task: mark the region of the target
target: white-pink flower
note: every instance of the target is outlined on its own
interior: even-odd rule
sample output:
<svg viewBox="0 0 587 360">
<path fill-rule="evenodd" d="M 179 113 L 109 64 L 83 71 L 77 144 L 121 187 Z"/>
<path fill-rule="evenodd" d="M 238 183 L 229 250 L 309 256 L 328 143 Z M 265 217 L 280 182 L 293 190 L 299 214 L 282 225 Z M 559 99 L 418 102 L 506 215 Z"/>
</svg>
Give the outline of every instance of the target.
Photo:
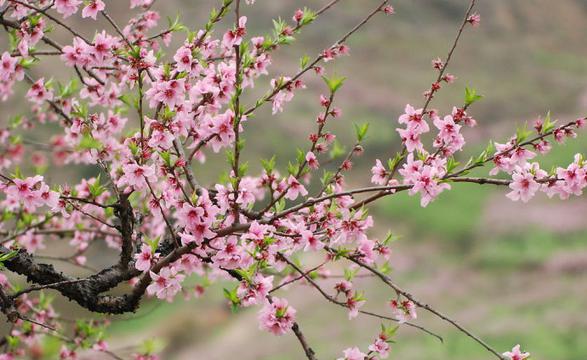
<svg viewBox="0 0 587 360">
<path fill-rule="evenodd" d="M 135 261 L 135 268 L 140 271 L 148 271 L 151 267 L 153 259 L 154 261 L 154 256 L 149 245 L 143 243 L 141 247 L 141 252 L 134 255 Z"/>
<path fill-rule="evenodd" d="M 501 354 L 509 360 L 523 360 L 529 358 L 530 354 L 531 353 L 525 352 L 521 352 L 519 343 L 518 345 L 514 346 L 511 351 L 503 352 L 505 353 Z"/>
<path fill-rule="evenodd" d="M 351 347 L 353 348 L 348 348 L 344 350 L 343 351 L 343 357 L 336 359 L 339 360 L 365 360 L 367 355 L 365 353 L 361 352 L 359 348 L 357 347 Z"/>
<path fill-rule="evenodd" d="M 396 319 L 401 324 L 406 322 L 417 318 L 416 308 L 415 304 L 411 301 L 407 300 L 401 301 L 395 300 L 390 301 L 390 306 L 392 310 L 392 313 Z"/>
<path fill-rule="evenodd" d="M 521 168 L 517 168 L 512 175 L 512 182 L 508 185 L 512 191 L 505 195 L 513 201 L 521 200 L 523 202 L 528 202 L 536 193 L 540 188 L 540 184 L 534 179 L 534 175 L 530 172 Z"/>
<path fill-rule="evenodd" d="M 273 297 L 272 302 L 266 301 L 264 306 L 259 313 L 259 321 L 260 329 L 263 330 L 268 331 L 276 335 L 282 335 L 291 329 L 294 323 L 296 311 L 293 307 L 289 306 L 286 299 Z"/>
<path fill-rule="evenodd" d="M 385 185 L 387 182 L 387 172 L 385 168 L 379 159 L 376 159 L 376 164 L 371 169 L 372 176 L 370 181 L 374 184 L 381 185 Z"/>
<path fill-rule="evenodd" d="M 308 165 L 311 169 L 318 169 L 319 167 L 319 163 L 317 159 L 315 154 L 312 152 L 308 152 L 306 155 L 305 159 Z"/>
<path fill-rule="evenodd" d="M 288 189 L 286 193 L 285 198 L 291 200 L 295 200 L 299 195 L 303 196 L 307 196 L 308 192 L 302 184 L 300 184 L 298 180 L 292 175 L 290 175 L 287 181 Z"/>
<path fill-rule="evenodd" d="M 179 274 L 176 268 L 171 265 L 160 270 L 159 275 L 151 271 L 150 274 L 152 281 L 146 290 L 149 295 L 154 295 L 160 299 L 164 299 L 168 301 L 172 301 L 174 296 L 181 290 L 181 283 L 185 277 L 183 274 Z"/>
<path fill-rule="evenodd" d="M 251 306 L 263 301 L 273 287 L 273 276 L 269 276 L 265 277 L 258 272 L 249 284 L 246 280 L 242 280 L 237 290 L 237 294 L 243 306 Z"/>
<path fill-rule="evenodd" d="M 103 1 L 101 0 L 92 0 L 90 3 L 85 6 L 82 10 L 82 18 L 92 17 L 95 21 L 96 20 L 97 14 L 105 9 L 105 5 Z"/>
<path fill-rule="evenodd" d="M 53 99 L 53 92 L 47 88 L 44 82 L 44 78 L 40 78 L 34 83 L 33 83 L 31 87 L 27 93 L 27 98 L 31 101 L 37 104 L 42 104 L 44 101 Z"/>
<path fill-rule="evenodd" d="M 384 359 L 388 357 L 389 356 L 390 346 L 386 339 L 385 335 L 381 334 L 368 348 L 370 351 L 378 354 L 380 358 Z"/>
<path fill-rule="evenodd" d="M 18 61 L 17 58 L 11 56 L 9 52 L 4 52 L 0 59 L 0 80 L 5 81 L 9 80 L 12 75 L 16 69 L 16 65 Z"/>
<path fill-rule="evenodd" d="M 57 12 L 63 15 L 63 18 L 66 18 L 72 15 L 77 12 L 78 8 L 82 3 L 82 1 L 78 0 L 55 0 L 55 7 Z"/>
</svg>

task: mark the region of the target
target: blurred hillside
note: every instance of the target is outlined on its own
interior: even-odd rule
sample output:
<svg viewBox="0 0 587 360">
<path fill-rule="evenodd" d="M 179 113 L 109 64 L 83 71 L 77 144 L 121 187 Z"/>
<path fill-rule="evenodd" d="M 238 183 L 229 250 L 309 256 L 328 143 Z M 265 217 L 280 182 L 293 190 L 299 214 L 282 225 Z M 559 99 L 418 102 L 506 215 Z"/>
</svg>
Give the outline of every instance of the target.
<svg viewBox="0 0 587 360">
<path fill-rule="evenodd" d="M 474 185 L 455 185 L 454 190 L 443 195 L 425 210 L 418 207 L 418 200 L 402 194 L 388 199 L 374 209 L 378 237 L 390 229 L 402 237 L 395 245 L 391 263 L 394 278 L 417 296 L 449 314 L 504 352 L 519 342 L 538 360 L 587 360 L 587 279 L 586 203 L 584 197 L 565 203 L 539 198 L 526 206 L 504 199 L 504 189 L 481 188 Z M 466 30 L 448 71 L 458 77 L 455 83 L 443 89 L 431 105 L 442 113 L 449 113 L 453 105 L 461 105 L 465 86 L 475 87 L 485 97 L 469 111 L 480 122 L 477 129 L 467 130 L 471 153 L 483 148 L 489 139 L 506 140 L 518 125 L 550 112 L 561 121 L 584 115 L 587 104 L 587 0 L 479 0 L 477 10 L 481 15 L 481 27 Z M 326 71 L 348 77 L 335 102 L 344 112 L 333 128 L 342 144 L 350 147 L 353 141 L 352 123 L 370 122 L 371 126 L 363 157 L 357 160 L 347 182 L 358 186 L 368 184 L 368 170 L 377 158 L 386 159 L 399 148 L 395 127 L 405 104 L 423 105 L 423 94 L 436 75 L 429 62 L 436 57 L 445 57 L 468 2 L 464 0 L 394 0 L 396 16 L 380 16 L 350 39 L 351 55 L 328 64 Z M 153 335 L 166 340 L 163 359 L 262 359 L 281 360 L 303 358 L 294 336 L 276 338 L 257 330 L 255 309 L 232 315 L 222 301 L 222 285 L 209 288 L 207 299 L 160 306 L 147 302 L 137 315 L 120 317 L 113 325 L 112 349 L 125 348 Z M 252 171 L 259 170 L 258 158 L 276 157 L 283 170 L 312 128 L 319 109 L 318 96 L 325 90 L 321 79 L 311 75 L 305 79 L 308 89 L 299 92 L 283 113 L 272 117 L 268 106 L 248 122 L 244 157 L 250 161 Z M 364 317 L 349 322 L 345 311 L 330 306 L 310 288 L 292 287 L 288 294 L 298 311 L 300 323 L 321 360 L 335 358 L 343 348 L 356 345 L 364 348 L 377 334 L 378 324 Z M 294 44 L 276 51 L 270 77 L 256 83 L 255 95 L 264 92 L 271 77 L 296 73 L 299 58 L 307 53 L 311 58 L 338 39 L 376 5 L 377 0 L 344 0 L 303 32 Z M 446 359 L 457 360 L 490 358 L 478 345 L 421 311 L 419 322 L 445 337 L 445 344 L 409 329 L 400 329 L 390 358 L 411 360 Z M 290 19 L 296 7 L 320 8 L 327 1 L 257 0 L 256 5 L 242 10 L 249 18 L 249 37 L 269 33 L 272 18 Z M 198 29 L 217 0 L 160 0 L 154 8 L 173 18 L 178 11 L 188 27 Z M 575 152 L 587 152 L 584 136 L 557 148 L 544 160 L 545 164 L 568 163 Z M 391 294 L 368 279 L 361 283 L 369 300 L 368 310 L 385 312 L 383 305 Z M 195 169 L 204 182 L 213 182 L 225 168 L 223 155 Z M 128 17 L 128 1 L 111 1 L 112 13 L 121 22 Z M 26 109 L 23 98 L 14 98 L 15 104 L 0 103 L 0 114 Z M 76 177 L 88 168 L 49 173 L 54 180 Z M 93 23 L 76 19 L 88 35 L 93 33 Z M 31 133 L 33 140 L 46 142 L 48 133 Z M 72 304 L 63 304 L 62 312 L 77 311 Z M 64 76 L 57 67 L 48 76 Z M 105 249 L 96 249 L 96 257 L 104 256 Z M 245 104 L 255 101 L 253 94 L 245 98 Z M 307 259 L 308 267 L 320 259 Z"/>
</svg>

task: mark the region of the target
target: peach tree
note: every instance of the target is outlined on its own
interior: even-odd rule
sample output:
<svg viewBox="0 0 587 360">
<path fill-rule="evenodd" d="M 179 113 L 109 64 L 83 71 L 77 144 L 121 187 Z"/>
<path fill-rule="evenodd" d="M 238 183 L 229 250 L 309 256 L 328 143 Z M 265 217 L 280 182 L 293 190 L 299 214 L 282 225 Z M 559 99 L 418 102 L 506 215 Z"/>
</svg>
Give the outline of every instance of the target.
<svg viewBox="0 0 587 360">
<path fill-rule="evenodd" d="M 314 56 L 300 59 L 299 68 L 286 75 L 269 78 L 272 54 L 293 41 L 300 32 L 341 1 L 332 0 L 319 10 L 298 9 L 289 20 L 274 20 L 272 32 L 261 36 L 247 31 L 247 13 L 255 11 L 254 0 L 221 0 L 201 28 L 191 29 L 176 19 L 161 26 L 159 13 L 152 7 L 155 0 L 131 0 L 127 23 L 117 23 L 110 15 L 106 0 L 0 0 L 0 24 L 6 34 L 0 54 L 0 98 L 3 102 L 0 135 L 0 260 L 3 266 L 0 282 L 0 306 L 11 329 L 2 339 L 2 360 L 44 356 L 39 344 L 48 335 L 61 341 L 60 359 L 76 359 L 81 353 L 97 351 L 121 359 L 107 344 L 106 317 L 67 323 L 53 308 L 47 289 L 96 314 L 134 313 L 146 297 L 171 302 L 181 296 L 207 296 L 206 288 L 215 281 L 225 282 L 224 296 L 233 308 L 256 307 L 260 329 L 275 334 L 296 336 L 307 359 L 318 359 L 296 318 L 296 309 L 288 303 L 286 290 L 301 283 L 320 294 L 327 304 L 348 310 L 348 317 L 375 317 L 381 321 L 381 329 L 374 329 L 372 344 L 346 344 L 340 359 L 354 360 L 387 358 L 396 332 L 407 325 L 441 340 L 440 336 L 416 323 L 418 311 L 428 312 L 453 326 L 497 359 L 521 360 L 530 357 L 517 345 L 510 351 L 497 350 L 455 320 L 405 290 L 388 272 L 392 237 L 373 239 L 373 219 L 367 211 L 375 201 L 404 191 L 419 198 L 423 208 L 445 191 L 458 191 L 458 182 L 502 186 L 510 200 L 526 202 L 539 192 L 564 199 L 581 194 L 587 183 L 587 163 L 579 153 L 569 164 L 544 171 L 535 158 L 576 134 L 575 130 L 585 125 L 585 117 L 559 124 L 548 116 L 518 130 L 502 143 L 490 141 L 486 150 L 466 161 L 459 155 L 467 144 L 462 130 L 478 123 L 471 114 L 473 105 L 482 97 L 467 87 L 463 102 L 443 111 L 431 108 L 433 98 L 456 78 L 446 71 L 462 34 L 481 23 L 471 0 L 446 57 L 431 61 L 436 75 L 417 106 L 406 105 L 404 113 L 394 116 L 402 148 L 395 153 L 382 153 L 371 168 L 371 183 L 352 189 L 344 182 L 362 151 L 369 125 L 353 125 L 357 140 L 333 167 L 328 152 L 341 152 L 328 125 L 342 115 L 335 96 L 345 81 L 331 70 L 329 62 L 350 54 L 346 41 L 377 16 L 394 15 L 394 8 L 385 0 L 366 10 L 364 18 L 332 45 Z M 269 121 L 256 116 L 260 108 L 271 105 L 273 114 L 283 112 L 296 93 L 306 87 L 304 78 L 314 76 L 323 79 L 323 93 L 316 101 L 315 125 L 294 159 L 261 159 L 261 173 L 252 173 L 243 159 L 249 122 Z M 373 276 L 390 289 L 386 313 L 366 311 L 367 299 L 354 281 L 359 274 Z M 42 251 L 60 241 L 72 251 L 57 259 L 93 271 L 90 276 L 78 277 L 47 263 Z M 216 183 L 204 184 L 198 180 L 208 154 L 226 153 L 226 173 Z M 93 168 L 93 174 L 76 183 L 53 184 L 42 175 L 51 166 L 51 170 Z M 97 241 L 113 249 L 103 255 L 110 264 L 97 270 L 85 253 Z M 91 26 L 101 19 L 107 28 L 95 27 L 95 36 L 87 37 L 69 23 L 79 15 Z M 57 128 L 60 132 L 43 143 L 29 141 L 26 134 L 32 130 L 44 133 Z M 344 276 L 333 287 L 324 285 L 331 267 L 344 268 Z M 66 80 L 53 78 L 48 63 L 58 63 L 69 76 Z M 7 106 L 18 95 L 30 106 L 20 112 Z M 150 348 L 135 351 L 134 359 L 157 359 Z M 254 86 L 267 90 L 256 101 L 244 100 Z M 470 177 L 471 170 L 488 166 L 487 177 Z M 52 35 L 59 31 L 69 39 L 63 46 Z M 312 254 L 311 259 L 323 259 L 314 266 L 305 254 Z M 232 24 L 221 30 L 222 19 Z M 172 39 L 179 39 L 180 47 L 173 47 Z"/>
</svg>

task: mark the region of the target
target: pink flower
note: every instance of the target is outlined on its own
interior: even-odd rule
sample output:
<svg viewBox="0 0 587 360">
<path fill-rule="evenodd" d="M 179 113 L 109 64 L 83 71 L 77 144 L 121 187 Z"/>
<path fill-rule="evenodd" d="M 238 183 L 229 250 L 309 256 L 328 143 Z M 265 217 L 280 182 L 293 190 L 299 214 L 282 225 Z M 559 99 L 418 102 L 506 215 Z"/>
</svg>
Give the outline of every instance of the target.
<svg viewBox="0 0 587 360">
<path fill-rule="evenodd" d="M 46 205 L 54 209 L 58 207 L 59 203 L 59 194 L 50 190 L 48 186 L 43 181 L 43 177 L 39 175 L 23 179 L 13 179 L 13 183 L 6 188 L 5 190 L 8 200 L 17 203 L 22 203 L 26 210 L 32 212 L 38 207 Z"/>
<path fill-rule="evenodd" d="M 59 206 L 59 202 L 60 198 L 59 193 L 55 192 L 56 191 L 51 191 L 48 185 L 44 183 L 42 183 L 37 193 L 39 197 L 40 201 L 41 201 L 47 206 L 53 210 L 56 210 Z"/>
<path fill-rule="evenodd" d="M 239 18 L 238 26 L 233 30 L 227 31 L 223 38 L 223 46 L 227 48 L 232 48 L 233 46 L 237 46 L 241 44 L 242 38 L 246 33 L 246 27 L 247 17 L 243 16 Z"/>
<path fill-rule="evenodd" d="M 336 359 L 339 360 L 365 360 L 367 356 L 366 354 L 361 352 L 359 348 L 355 347 L 351 347 L 353 348 L 348 348 L 344 350 L 343 351 L 343 357 Z"/>
<path fill-rule="evenodd" d="M 304 244 L 304 251 L 306 251 L 311 250 L 316 251 L 320 250 L 325 247 L 325 245 L 312 231 L 308 230 L 302 230 L 300 234 L 301 238 L 301 243 Z"/>
<path fill-rule="evenodd" d="M 53 92 L 47 89 L 44 83 L 44 78 L 40 78 L 34 83 L 33 83 L 31 87 L 27 93 L 29 100 L 37 104 L 42 104 L 44 101 L 53 99 Z"/>
<path fill-rule="evenodd" d="M 374 184 L 381 185 L 385 185 L 387 182 L 387 172 L 385 168 L 379 159 L 376 159 L 376 164 L 371 169 L 372 176 L 370 181 Z"/>
<path fill-rule="evenodd" d="M 359 243 L 358 247 L 357 248 L 357 252 L 363 261 L 368 264 L 372 264 L 376 259 L 377 255 L 374 249 L 375 249 L 375 242 L 367 239 L 362 239 Z"/>
<path fill-rule="evenodd" d="M 401 324 L 406 322 L 417 318 L 416 307 L 412 301 L 406 300 L 400 302 L 396 300 L 391 300 L 390 304 L 392 311 L 392 313 L 396 319 Z"/>
<path fill-rule="evenodd" d="M 228 269 L 245 268 L 251 264 L 252 260 L 251 256 L 249 255 L 244 247 L 238 244 L 238 240 L 235 236 L 230 236 L 225 242 L 223 247 L 213 257 L 214 263 L 221 267 Z"/>
<path fill-rule="evenodd" d="M 152 0 L 131 0 L 130 3 L 130 7 L 131 9 L 137 7 L 143 6 L 145 7 L 151 5 L 151 3 L 154 1 Z"/>
<path fill-rule="evenodd" d="M 346 305 L 349 310 L 348 316 L 349 320 L 350 320 L 358 316 L 359 310 L 359 308 L 363 306 L 366 302 L 361 295 L 360 295 L 356 293 L 351 293 L 351 296 L 348 296 L 346 301 Z"/>
<path fill-rule="evenodd" d="M 286 299 L 278 298 L 273 297 L 272 302 L 266 301 L 264 306 L 259 313 L 259 319 L 260 329 L 267 331 L 279 336 L 285 334 L 294 325 L 296 311 L 293 307 L 289 306 Z"/>
<path fill-rule="evenodd" d="M 246 281 L 242 281 L 239 286 L 237 290 L 237 294 L 243 306 L 251 306 L 263 301 L 273 287 L 273 276 L 265 277 L 259 273 L 257 273 L 250 284 Z"/>
<path fill-rule="evenodd" d="M 88 64 L 91 60 L 90 56 L 92 47 L 84 42 L 83 40 L 76 36 L 73 40 L 73 45 L 68 45 L 63 47 L 63 53 L 60 58 L 65 62 L 66 65 L 72 67 L 76 65 L 80 66 L 84 66 Z"/>
<path fill-rule="evenodd" d="M 303 185 L 300 184 L 293 175 L 290 175 L 287 182 L 288 188 L 285 198 L 289 199 L 290 200 L 294 200 L 299 196 L 297 195 L 305 196 L 309 193 L 308 192 Z"/>
<path fill-rule="evenodd" d="M 142 244 L 141 248 L 141 252 L 134 255 L 135 260 L 135 268 L 140 271 L 148 271 L 151 267 L 154 257 L 151 250 L 150 246 L 146 244 Z"/>
<path fill-rule="evenodd" d="M 192 51 L 188 46 L 183 46 L 179 48 L 174 56 L 174 60 L 176 61 L 176 67 L 178 71 L 184 71 L 188 72 L 192 70 L 191 69 L 193 59 L 192 55 Z"/>
<path fill-rule="evenodd" d="M 417 134 L 421 134 L 429 131 L 429 127 L 427 123 L 423 118 L 422 109 L 414 109 L 411 105 L 407 104 L 405 108 L 404 113 L 398 119 L 398 123 L 402 124 L 406 124 L 409 128 L 414 129 Z"/>
<path fill-rule="evenodd" d="M 97 14 L 105 9 L 105 5 L 103 1 L 101 0 L 92 0 L 91 2 L 82 9 L 82 18 L 92 17 L 95 21 L 96 20 Z"/>
<path fill-rule="evenodd" d="M 513 201 L 521 200 L 523 202 L 528 202 L 535 194 L 540 188 L 540 184 L 534 180 L 534 175 L 528 171 L 520 168 L 512 174 L 512 182 L 508 185 L 512 191 L 505 195 Z"/>
<path fill-rule="evenodd" d="M 149 295 L 155 295 L 157 298 L 171 301 L 176 294 L 181 290 L 181 282 L 184 280 L 185 276 L 179 273 L 175 267 L 171 266 L 169 267 L 165 267 L 157 274 L 151 271 L 150 274 L 152 281 L 146 290 Z"/>
<path fill-rule="evenodd" d="M 435 117 L 433 121 L 435 126 L 439 129 L 439 131 L 435 145 L 437 147 L 442 147 L 447 150 L 449 154 L 453 154 L 457 151 L 461 150 L 465 143 L 464 138 L 460 132 L 461 126 L 455 123 L 454 119 L 451 115 L 447 115 L 442 120 L 439 116 Z"/>
<path fill-rule="evenodd" d="M 301 9 L 297 9 L 294 14 L 293 18 L 292 18 L 294 22 L 298 23 L 302 20 L 304 15 L 304 11 Z"/>
<path fill-rule="evenodd" d="M 355 212 L 352 212 L 347 209 L 343 209 L 341 221 L 337 225 L 338 236 L 330 241 L 334 243 L 346 243 L 350 241 L 355 241 L 359 242 L 364 239 L 367 239 L 366 231 L 373 226 L 373 220 L 371 216 L 367 216 L 363 210 L 359 210 Z"/>
<path fill-rule="evenodd" d="M 395 14 L 395 10 L 394 9 L 391 5 L 388 5 L 383 8 L 384 13 L 388 15 L 392 15 Z"/>
<path fill-rule="evenodd" d="M 404 183 L 413 183 L 417 178 L 423 166 L 423 160 L 418 160 L 414 161 L 414 154 L 409 154 L 407 157 L 406 162 L 398 172 L 404 177 Z"/>
<path fill-rule="evenodd" d="M 468 17 L 466 21 L 472 25 L 472 26 L 476 27 L 479 25 L 480 21 L 480 15 L 477 13 L 473 13 Z"/>
<path fill-rule="evenodd" d="M 102 63 L 106 59 L 112 56 L 112 52 L 113 48 L 117 45 L 117 41 L 114 37 L 107 35 L 105 31 L 101 31 L 103 32 L 97 34 L 94 38 L 94 44 L 92 54 L 98 61 L 98 63 Z"/>
<path fill-rule="evenodd" d="M 389 355 L 390 346 L 385 335 L 384 334 L 380 334 L 374 342 L 373 344 L 369 345 L 368 349 L 372 352 L 379 354 L 379 357 L 383 359 L 388 357 Z"/>
<path fill-rule="evenodd" d="M 152 181 L 155 175 L 155 171 L 152 166 L 144 165 L 139 165 L 135 163 L 131 163 L 123 165 L 123 176 L 119 180 L 117 185 L 122 186 L 126 185 L 137 189 L 143 189 L 147 187 L 146 180 Z"/>
<path fill-rule="evenodd" d="M 414 128 L 406 128 L 408 129 L 397 128 L 396 130 L 400 136 L 402 142 L 406 147 L 407 151 L 411 153 L 416 150 L 422 151 L 424 150 L 423 145 L 420 139 L 420 133 Z"/>
<path fill-rule="evenodd" d="M 569 165 L 566 169 L 561 167 L 557 168 L 556 173 L 558 179 L 562 180 L 561 183 L 567 193 L 579 196 L 582 194 L 582 189 L 587 186 L 587 168 L 581 167 L 582 158 L 581 154 L 575 154 L 575 161 Z"/>
<path fill-rule="evenodd" d="M 40 235 L 34 233 L 34 231 L 30 230 L 23 235 L 18 238 L 18 243 L 24 247 L 29 253 L 33 253 L 40 249 L 45 249 L 46 247 L 43 242 L 43 237 Z"/>
<path fill-rule="evenodd" d="M 63 18 L 66 18 L 72 15 L 77 12 L 78 8 L 82 3 L 82 1 L 78 0 L 55 0 L 55 7 L 57 12 L 63 15 Z"/>
<path fill-rule="evenodd" d="M 290 83 L 289 82 L 291 79 L 288 77 L 279 77 L 281 78 L 271 80 L 271 86 L 274 88 L 280 88 L 278 93 L 273 97 L 272 108 L 272 114 L 276 114 L 283 111 L 284 104 L 292 100 L 294 96 L 294 90 L 302 88 L 305 88 L 305 86 L 301 80 L 296 80 Z M 289 84 L 286 86 L 282 85 Z"/>
<path fill-rule="evenodd" d="M 242 239 L 252 240 L 256 242 L 262 242 L 265 238 L 266 235 L 271 237 L 271 232 L 275 230 L 274 226 L 268 225 L 264 225 L 255 220 L 251 224 L 247 233 L 243 235 Z"/>
<path fill-rule="evenodd" d="M 522 166 L 527 163 L 527 159 L 528 161 L 536 156 L 536 154 L 524 148 L 519 146 L 514 149 L 514 150 L 510 152 L 510 159 L 512 163 Z"/>
<path fill-rule="evenodd" d="M 185 99 L 185 79 L 180 79 L 178 80 L 174 80 L 158 82 L 150 89 L 146 91 L 146 95 L 150 100 L 148 105 L 152 108 L 156 108 L 160 102 L 168 106 L 172 109 L 178 105 L 183 103 Z"/>
<path fill-rule="evenodd" d="M 59 355 L 60 360 L 77 360 L 78 358 L 77 354 L 75 351 L 75 350 L 67 348 L 65 345 L 62 345 L 60 350 Z"/>
<path fill-rule="evenodd" d="M 10 55 L 11 54 L 5 51 L 0 59 L 0 80 L 6 81 L 10 79 L 10 78 L 15 71 L 18 60 Z"/>
<path fill-rule="evenodd" d="M 523 360 L 529 358 L 530 354 L 530 353 L 526 352 L 522 353 L 520 349 L 520 345 L 518 344 L 512 348 L 512 351 L 504 352 L 505 353 L 501 354 L 509 360 Z"/>
<path fill-rule="evenodd" d="M 319 167 L 319 163 L 316 157 L 316 155 L 312 152 L 308 152 L 306 155 L 305 159 L 311 169 L 318 169 Z"/>
<path fill-rule="evenodd" d="M 420 171 L 413 175 L 413 179 L 409 182 L 413 185 L 409 192 L 410 196 L 420 192 L 421 198 L 421 206 L 425 207 L 432 201 L 442 192 L 451 188 L 449 184 L 445 183 L 439 183 L 438 178 L 441 174 L 438 169 L 428 165 L 424 165 Z"/>
</svg>

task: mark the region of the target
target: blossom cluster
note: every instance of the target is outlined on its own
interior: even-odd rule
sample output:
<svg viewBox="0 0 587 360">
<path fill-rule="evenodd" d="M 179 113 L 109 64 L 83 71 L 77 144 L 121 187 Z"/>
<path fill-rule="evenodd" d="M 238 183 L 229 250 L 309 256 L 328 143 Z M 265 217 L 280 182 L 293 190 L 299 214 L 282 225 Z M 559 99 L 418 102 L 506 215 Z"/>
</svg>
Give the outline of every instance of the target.
<svg viewBox="0 0 587 360">
<path fill-rule="evenodd" d="M 57 259 L 89 270 L 87 251 L 95 243 L 105 243 L 118 258 L 115 264 L 85 279 L 64 278 L 51 267 L 40 267 L 58 282 L 39 280 L 36 264 L 27 258 L 29 280 L 45 286 L 22 292 L 1 277 L 2 287 L 10 291 L 18 315 L 2 360 L 26 356 L 24 348 L 32 348 L 60 318 L 47 301 L 33 293 L 51 287 L 84 307 L 107 313 L 135 311 L 143 295 L 170 302 L 203 295 L 212 281 L 233 280 L 223 293 L 232 308 L 257 307 L 259 328 L 279 336 L 299 330 L 292 301 L 274 294 L 300 282 L 316 289 L 321 296 L 347 310 L 349 319 L 375 314 L 362 310 L 368 300 L 355 276 L 360 272 L 383 279 L 393 295 L 385 314 L 374 316 L 403 325 L 417 320 L 418 301 L 388 279 L 391 236 L 381 241 L 373 237 L 374 220 L 366 208 L 371 201 L 405 190 L 420 197 L 421 205 L 426 206 L 457 181 L 501 183 L 510 186 L 509 198 L 526 202 L 539 191 L 564 199 L 581 194 L 587 183 L 587 162 L 578 154 L 570 165 L 546 173 L 532 158 L 551 149 L 550 137 L 559 142 L 576 135 L 575 130 L 585 125 L 585 118 L 558 127 L 549 118 L 535 123 L 533 132 L 522 130 L 505 144 L 495 143 L 495 154 L 489 150 L 460 168 L 455 158 L 465 147 L 464 128 L 477 125 L 468 108 L 479 98 L 468 88 L 464 106 L 456 106 L 445 116 L 427 106 L 443 85 L 454 83 L 455 76 L 444 72 L 448 64 L 437 58 L 432 63 L 439 77 L 425 93 L 426 104 L 421 108 L 406 105 L 398 120 L 402 151 L 388 161 L 377 160 L 371 171 L 373 187 L 350 189 L 345 178 L 362 152 L 368 126 L 356 125 L 357 142 L 346 155 L 329 126 L 343 114 L 335 102 L 345 79 L 329 73 L 328 63 L 351 53 L 345 41 L 377 13 L 392 15 L 396 10 L 385 1 L 340 40 L 320 52 L 314 61 L 303 57 L 298 73 L 268 77 L 273 52 L 293 41 L 297 34 L 330 7 L 316 13 L 308 8 L 295 10 L 290 22 L 274 21 L 273 33 L 252 37 L 238 0 L 223 0 L 202 28 L 192 31 L 177 20 L 158 33 L 160 14 L 153 9 L 156 0 L 130 0 L 133 17 L 119 27 L 108 14 L 110 4 L 101 0 L 0 0 L 2 24 L 11 29 L 12 47 L 0 55 L 0 97 L 4 102 L 23 90 L 31 110 L 0 129 L 0 205 L 6 210 L 0 217 L 4 261 L 10 270 L 12 256 L 43 255 L 49 244 L 67 238 L 72 252 Z M 270 103 L 274 114 L 280 113 L 307 84 L 302 78 L 307 73 L 321 77 L 328 89 L 315 100 L 319 108 L 313 129 L 295 160 L 282 167 L 275 158 L 261 161 L 262 170 L 254 174 L 242 160 L 246 131 L 258 108 Z M 110 351 L 102 335 L 103 323 L 76 323 L 73 339 L 64 340 L 60 358 L 74 359 L 84 351 Z M 342 360 L 388 358 L 396 327 L 384 326 L 365 354 L 358 346 L 344 350 Z M 208 156 L 225 151 L 229 168 L 217 183 L 202 184 L 198 175 Z M 55 56 L 72 75 L 67 83 L 45 75 L 35 79 L 31 69 L 40 70 L 43 56 Z M 51 187 L 40 173 L 68 166 L 92 175 Z M 90 40 L 66 23 L 77 14 L 88 21 L 104 18 L 112 27 L 97 31 Z M 495 166 L 490 175 L 506 172 L 511 179 L 473 179 L 460 176 L 491 161 Z M 323 289 L 321 280 L 330 278 L 329 264 L 343 264 L 345 279 Z M 242 95 L 257 85 L 268 90 L 252 104 L 246 107 Z M 51 133 L 47 143 L 38 144 L 27 137 L 31 128 Z M 63 47 L 52 39 L 53 25 L 71 37 Z M 105 295 L 107 291 L 127 281 L 131 288 L 125 296 Z M 224 31 L 213 30 L 235 8 L 234 24 Z M 304 269 L 305 253 L 324 260 L 312 270 Z M 157 360 L 152 348 L 135 353 L 134 359 Z M 469 12 L 463 24 L 479 25 L 479 14 Z M 528 357 L 517 348 L 503 355 L 518 360 Z M 341 157 L 340 163 L 333 172 L 327 165 Z M 319 183 L 315 178 L 319 170 L 325 171 Z M 51 153 L 50 159 L 43 153 L 29 144 Z M 34 170 L 36 175 L 27 177 L 21 173 Z M 32 166 L 19 166 L 29 157 Z"/>
</svg>

